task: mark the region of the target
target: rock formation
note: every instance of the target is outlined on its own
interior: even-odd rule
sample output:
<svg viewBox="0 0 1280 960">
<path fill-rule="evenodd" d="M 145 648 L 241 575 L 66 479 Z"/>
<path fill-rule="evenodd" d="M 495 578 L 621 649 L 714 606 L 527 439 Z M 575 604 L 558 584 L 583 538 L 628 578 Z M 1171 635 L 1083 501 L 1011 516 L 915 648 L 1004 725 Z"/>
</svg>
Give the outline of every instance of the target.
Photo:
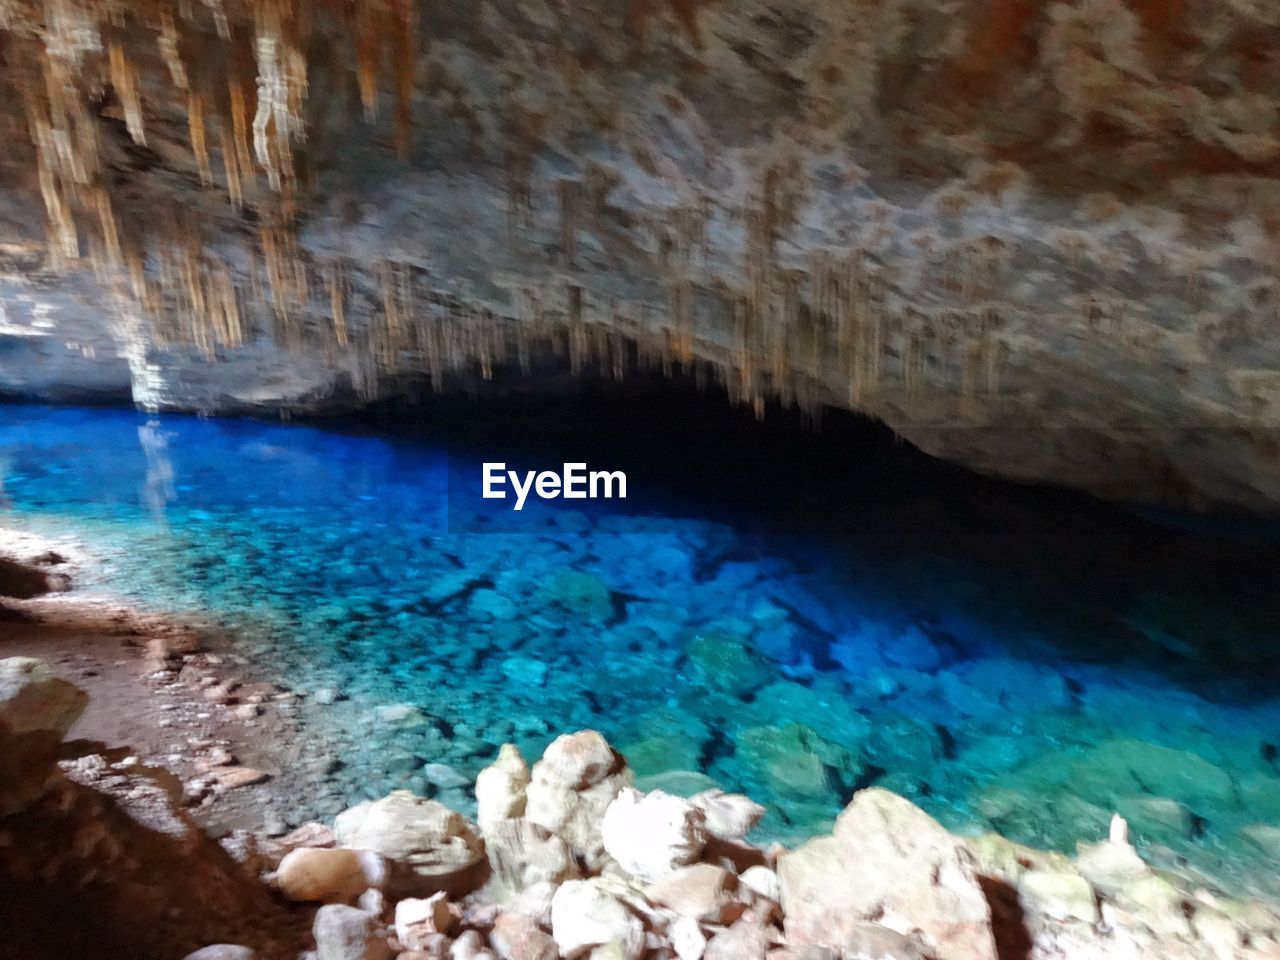
<svg viewBox="0 0 1280 960">
<path fill-rule="evenodd" d="M 740 402 L 847 406 L 879 417 L 926 450 L 988 472 L 1083 487 L 1109 496 L 1275 512 L 1280 505 L 1276 244 L 1278 19 L 1260 2 L 1183 3 L 1170 0 L 870 0 L 746 0 L 742 2 L 503 0 L 455 7 L 396 0 L 207 0 L 203 3 L 4 0 L 0 15 L 0 391 L 57 398 L 131 394 L 140 405 L 211 411 L 333 408 L 560 357 L 569 370 L 621 377 L 637 365 L 714 377 Z"/>
<path fill-rule="evenodd" d="M 1229 899 L 1150 867 L 1129 844 L 1124 821 L 1116 816 L 1108 839 L 1083 846 L 1075 858 L 1019 846 L 995 836 L 956 838 L 904 798 L 873 788 L 856 793 L 831 834 L 791 851 L 754 848 L 741 837 L 759 814 L 749 799 L 715 792 L 688 799 L 622 788 L 599 810 L 572 788 L 544 798 L 545 814 L 568 830 L 562 849 L 581 843 L 588 818 L 604 846 L 581 848 L 569 871 L 513 886 L 509 876 L 543 857 L 535 844 L 519 848 L 499 839 L 507 827 L 534 827 L 542 839 L 559 836 L 520 817 L 487 819 L 484 849 L 470 823 L 438 804 L 399 793 L 340 815 L 334 830 L 314 823 L 279 838 L 236 846 L 240 865 L 190 824 L 157 772 L 101 754 L 58 762 L 48 756 L 42 788 L 0 816 L 0 957 L 69 956 L 107 950 L 114 956 L 182 956 L 189 960 L 428 960 L 908 960 L 1146 956 L 1185 960 L 1270 960 L 1280 955 L 1280 914 L 1264 904 Z M 599 734 L 586 731 L 559 738 L 535 767 L 583 790 L 629 771 Z M 5 675 L 29 677 L 7 702 L 33 703 L 48 683 L 39 670 L 0 660 Z M 58 701 L 40 725 L 25 707 L 26 727 L 48 731 L 54 749 L 67 716 Z M 455 865 L 450 892 L 405 895 L 404 877 L 439 886 L 447 864 Z M 659 840 L 637 862 L 634 837 L 653 830 Z M 477 871 L 464 851 L 478 850 L 493 872 Z M 0 757 L 8 756 L 13 729 L 4 719 Z M 54 905 L 77 911 L 75 924 L 62 923 Z M 514 763 L 508 749 L 497 763 L 508 775 Z"/>
</svg>

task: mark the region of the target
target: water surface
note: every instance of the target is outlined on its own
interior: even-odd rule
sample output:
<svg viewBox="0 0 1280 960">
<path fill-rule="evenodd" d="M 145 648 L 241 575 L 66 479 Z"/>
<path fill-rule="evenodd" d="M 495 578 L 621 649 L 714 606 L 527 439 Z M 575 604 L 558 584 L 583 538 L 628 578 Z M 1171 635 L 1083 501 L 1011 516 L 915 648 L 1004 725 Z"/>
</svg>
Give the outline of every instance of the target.
<svg viewBox="0 0 1280 960">
<path fill-rule="evenodd" d="M 533 756 L 558 732 L 597 727 L 625 752 L 645 785 L 689 792 L 714 784 L 751 793 L 770 807 L 760 836 L 794 841 L 826 828 L 854 789 L 876 782 L 907 795 L 957 831 L 997 830 L 1020 841 L 1067 850 L 1104 835 L 1111 812 L 1121 810 L 1148 856 L 1232 887 L 1270 890 L 1280 809 L 1280 576 L 1274 528 L 1237 524 L 1230 539 L 1202 521 L 1177 516 L 1162 525 L 1079 496 L 1003 486 L 930 461 L 856 419 L 834 417 L 815 433 L 774 415 L 762 426 L 710 399 L 593 397 L 535 404 L 443 402 L 412 414 L 304 425 L 140 414 L 129 410 L 0 406 L 0 493 L 10 519 L 41 531 L 78 533 L 109 560 L 110 581 L 152 607 L 207 610 L 237 630 L 244 648 L 294 689 L 337 696 L 330 713 L 349 743 L 312 798 L 322 814 L 399 786 L 464 804 L 467 780 L 509 739 Z M 629 472 L 628 500 L 536 503 L 520 514 L 478 497 L 483 460 L 529 469 L 575 460 Z"/>
</svg>

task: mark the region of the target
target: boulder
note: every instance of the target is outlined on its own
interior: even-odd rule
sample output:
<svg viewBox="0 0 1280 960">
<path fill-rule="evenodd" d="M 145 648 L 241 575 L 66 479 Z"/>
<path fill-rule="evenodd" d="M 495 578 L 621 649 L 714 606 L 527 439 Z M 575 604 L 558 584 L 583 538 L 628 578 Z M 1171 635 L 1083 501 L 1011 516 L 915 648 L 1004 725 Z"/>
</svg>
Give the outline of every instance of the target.
<svg viewBox="0 0 1280 960">
<path fill-rule="evenodd" d="M 526 805 L 526 790 L 530 782 L 530 772 L 527 764 L 514 744 L 505 744 L 500 748 L 497 760 L 478 774 L 475 784 L 475 792 L 477 804 L 477 821 L 481 831 L 487 835 L 493 825 L 499 821 L 523 816 Z"/>
<path fill-rule="evenodd" d="M 690 798 L 693 805 L 703 812 L 707 831 L 710 835 L 722 840 L 736 840 L 742 838 L 753 829 L 766 812 L 764 807 L 743 794 L 728 794 L 721 790 L 716 789 L 702 792 Z"/>
<path fill-rule="evenodd" d="M 560 736 L 548 746 L 534 768 L 532 779 L 543 784 L 566 787 L 575 790 L 582 790 L 599 783 L 622 767 L 622 759 L 612 748 L 602 735 L 592 729 Z"/>
<path fill-rule="evenodd" d="M 701 923 L 726 924 L 733 922 L 743 913 L 745 906 L 736 896 L 739 879 L 726 869 L 713 865 L 699 863 L 681 868 L 657 880 L 645 889 L 645 896 L 652 903 L 670 910 L 680 916 L 693 919 Z"/>
<path fill-rule="evenodd" d="M 997 960 L 989 907 L 978 882 L 970 853 L 939 824 L 908 801 L 877 787 L 859 791 L 837 820 L 833 836 L 817 838 L 779 857 L 777 868 L 788 943 L 795 945 L 813 943 L 843 950 L 853 948 L 862 926 L 873 921 L 904 935 L 920 934 L 925 949 L 939 960 Z"/>
<path fill-rule="evenodd" d="M 11 657 L 0 661 L 0 718 L 13 733 L 20 734 L 36 731 L 50 731 L 60 738 L 65 736 L 88 704 L 88 696 L 74 685 L 57 677 L 44 661 L 27 657 Z"/>
<path fill-rule="evenodd" d="M 645 950 L 645 936 L 643 924 L 618 898 L 611 894 L 602 879 L 567 881 L 557 891 L 552 900 L 552 935 L 561 954 L 567 960 L 574 960 L 603 945 L 613 945 L 624 960 L 638 960 Z"/>
<path fill-rule="evenodd" d="M 605 850 L 628 873 L 647 881 L 655 880 L 696 859 L 707 842 L 706 818 L 704 812 L 690 801 L 661 791 L 642 794 L 632 788 L 623 788 L 607 809 L 600 827 Z"/>
<path fill-rule="evenodd" d="M 303 847 L 287 852 L 276 870 L 275 885 L 287 899 L 298 901 L 314 901 L 330 903 L 353 903 L 366 889 L 382 886 L 386 877 L 386 865 L 378 854 L 367 851 Z"/>
<path fill-rule="evenodd" d="M 502 913 L 495 920 L 489 939 L 500 960 L 558 960 L 559 951 L 555 940 L 540 928 L 532 918 L 516 913 Z"/>
<path fill-rule="evenodd" d="M 484 847 L 463 816 L 439 803 L 419 797 L 407 791 L 396 791 L 379 800 L 360 804 L 339 814 L 334 823 L 334 835 L 343 846 L 376 852 L 392 862 L 388 888 L 407 894 L 429 895 L 438 891 L 460 896 L 484 880 Z"/>
<path fill-rule="evenodd" d="M 392 956 L 381 922 L 358 908 L 337 904 L 322 906 L 315 915 L 312 930 L 316 943 L 316 960 L 387 960 Z"/>
</svg>

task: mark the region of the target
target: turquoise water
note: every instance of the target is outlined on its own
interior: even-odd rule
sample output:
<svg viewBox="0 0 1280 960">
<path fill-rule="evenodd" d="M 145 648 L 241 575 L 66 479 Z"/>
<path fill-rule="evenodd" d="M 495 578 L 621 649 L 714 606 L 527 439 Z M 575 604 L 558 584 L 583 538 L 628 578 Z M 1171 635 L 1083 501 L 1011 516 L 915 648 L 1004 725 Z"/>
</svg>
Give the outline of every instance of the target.
<svg viewBox="0 0 1280 960">
<path fill-rule="evenodd" d="M 796 431 L 782 417 L 760 426 L 712 403 L 549 401 L 536 408 L 456 402 L 406 417 L 305 425 L 138 414 L 129 410 L 0 406 L 0 493 L 8 518 L 39 531 L 74 531 L 109 560 L 108 580 L 153 607 L 209 611 L 234 630 L 253 661 L 297 691 L 333 691 L 331 742 L 342 742 L 342 762 L 318 771 L 314 813 L 327 816 L 353 801 L 401 786 L 465 804 L 463 786 L 510 739 L 533 757 L 559 731 L 597 727 L 625 752 L 645 785 L 692 791 L 712 783 L 749 792 L 770 807 L 760 836 L 793 841 L 826 828 L 853 790 L 877 782 L 909 796 L 957 831 L 997 830 L 1020 841 L 1063 849 L 1104 836 L 1112 810 L 1121 810 L 1148 855 L 1173 868 L 1209 874 L 1226 887 L 1275 891 L 1273 827 L 1280 827 L 1280 569 L 1274 529 L 1244 524 L 1248 539 L 1228 539 L 1185 517 L 1163 526 L 1079 497 L 1006 487 L 930 462 L 862 423 L 834 420 L 820 434 Z M 628 500 L 534 503 L 520 514 L 478 496 L 482 460 L 545 468 L 574 459 L 628 471 Z"/>
</svg>

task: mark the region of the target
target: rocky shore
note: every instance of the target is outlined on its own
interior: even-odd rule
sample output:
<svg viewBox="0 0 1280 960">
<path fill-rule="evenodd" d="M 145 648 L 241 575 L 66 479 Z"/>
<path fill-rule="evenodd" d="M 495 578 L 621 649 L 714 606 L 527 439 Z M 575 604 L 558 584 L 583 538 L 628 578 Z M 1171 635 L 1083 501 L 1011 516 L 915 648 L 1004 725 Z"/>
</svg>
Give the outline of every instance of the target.
<svg viewBox="0 0 1280 960">
<path fill-rule="evenodd" d="M 637 791 L 627 760 L 594 730 L 559 736 L 532 766 L 510 745 L 475 780 L 476 820 L 403 790 L 277 837 L 239 830 L 214 843 L 190 818 L 179 780 L 122 749 L 91 752 L 63 738 L 86 706 L 85 694 L 32 657 L 0 660 L 0 913 L 4 913 L 0 957 L 96 955 L 224 960 L 297 957 L 309 960 L 556 960 L 658 960 L 1000 960 L 1061 957 L 1141 957 L 1261 960 L 1280 957 L 1280 914 L 1275 905 L 1227 899 L 1148 866 L 1128 842 L 1125 821 L 1116 816 L 1110 835 L 1068 857 L 1025 848 L 996 836 L 957 838 L 904 798 L 875 787 L 855 793 L 830 833 L 793 848 L 755 846 L 745 839 L 764 809 L 747 797 L 708 790 L 685 799 L 659 790 Z"/>
</svg>

